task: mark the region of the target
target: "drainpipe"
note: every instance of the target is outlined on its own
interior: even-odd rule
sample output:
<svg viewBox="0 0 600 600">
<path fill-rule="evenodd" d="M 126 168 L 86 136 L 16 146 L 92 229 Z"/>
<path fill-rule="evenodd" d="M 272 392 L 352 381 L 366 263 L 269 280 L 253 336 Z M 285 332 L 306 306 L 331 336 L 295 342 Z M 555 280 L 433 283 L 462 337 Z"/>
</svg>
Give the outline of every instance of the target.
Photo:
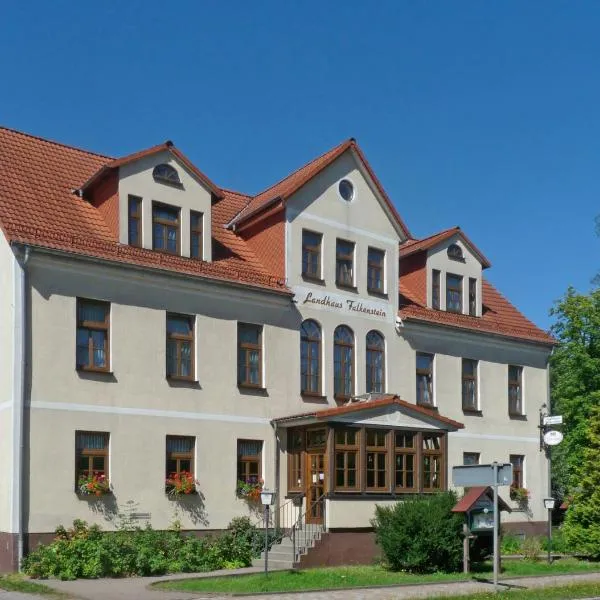
<svg viewBox="0 0 600 600">
<path fill-rule="evenodd" d="M 277 501 L 277 510 L 275 514 L 275 528 L 279 530 L 280 522 L 280 508 L 282 505 L 281 499 L 279 495 L 280 491 L 280 445 L 278 433 L 278 426 L 277 422 L 272 422 L 274 433 L 275 442 L 274 447 L 275 451 L 274 462 L 274 473 L 275 489 Z"/>
<path fill-rule="evenodd" d="M 27 308 L 26 297 L 27 288 L 26 267 L 30 254 L 30 248 L 26 245 L 21 256 L 16 253 L 13 265 L 13 380 L 12 415 L 13 446 L 12 451 L 12 487 L 11 510 L 11 529 L 17 536 L 17 552 L 18 568 L 20 571 L 24 550 L 23 529 L 23 492 L 24 472 L 23 468 L 24 446 L 24 415 L 26 380 L 26 331 L 27 321 L 26 312 Z"/>
</svg>

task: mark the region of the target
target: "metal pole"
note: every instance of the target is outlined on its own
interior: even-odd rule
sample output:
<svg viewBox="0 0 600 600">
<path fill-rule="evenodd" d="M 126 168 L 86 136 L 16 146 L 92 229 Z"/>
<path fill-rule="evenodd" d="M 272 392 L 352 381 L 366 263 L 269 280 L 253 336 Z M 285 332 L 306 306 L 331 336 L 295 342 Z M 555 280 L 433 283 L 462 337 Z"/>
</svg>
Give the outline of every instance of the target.
<svg viewBox="0 0 600 600">
<path fill-rule="evenodd" d="M 498 495 L 498 464 L 495 460 L 492 464 L 493 470 L 493 479 L 494 483 L 493 487 L 494 517 L 493 542 L 493 551 L 494 555 L 493 564 L 493 572 L 494 592 L 498 592 L 498 574 L 499 552 L 499 542 L 498 538 L 499 534 Z"/>
<path fill-rule="evenodd" d="M 552 564 L 552 509 L 548 509 L 548 564 Z M 548 498 L 552 498 L 551 473 L 551 450 L 549 446 L 546 446 L 546 453 L 548 473 Z"/>
<path fill-rule="evenodd" d="M 266 578 L 268 575 L 268 529 L 269 507 L 268 503 L 265 506 L 264 518 L 265 520 L 265 567 L 264 571 Z"/>
</svg>

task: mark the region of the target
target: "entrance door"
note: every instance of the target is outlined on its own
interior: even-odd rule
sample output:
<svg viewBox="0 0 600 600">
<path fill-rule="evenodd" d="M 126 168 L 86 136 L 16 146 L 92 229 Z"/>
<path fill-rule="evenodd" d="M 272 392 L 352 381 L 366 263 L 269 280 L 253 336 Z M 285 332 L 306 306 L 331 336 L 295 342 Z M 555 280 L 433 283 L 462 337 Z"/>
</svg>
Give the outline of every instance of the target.
<svg viewBox="0 0 600 600">
<path fill-rule="evenodd" d="M 306 523 L 323 524 L 323 508 L 326 478 L 326 458 L 324 452 L 314 452 L 308 451 L 306 457 L 307 457 L 306 464 L 307 471 L 306 475 Z"/>
</svg>

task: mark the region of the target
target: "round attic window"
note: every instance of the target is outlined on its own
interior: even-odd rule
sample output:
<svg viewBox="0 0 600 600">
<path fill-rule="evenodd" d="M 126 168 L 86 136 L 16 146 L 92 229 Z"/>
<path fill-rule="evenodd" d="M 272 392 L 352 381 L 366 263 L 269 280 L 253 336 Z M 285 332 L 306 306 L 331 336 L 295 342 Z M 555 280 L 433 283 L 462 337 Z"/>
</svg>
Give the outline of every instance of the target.
<svg viewBox="0 0 600 600">
<path fill-rule="evenodd" d="M 339 193 L 342 198 L 343 199 L 348 202 L 352 201 L 354 197 L 354 188 L 353 183 L 346 179 L 342 179 L 339 183 L 338 188 Z"/>
</svg>

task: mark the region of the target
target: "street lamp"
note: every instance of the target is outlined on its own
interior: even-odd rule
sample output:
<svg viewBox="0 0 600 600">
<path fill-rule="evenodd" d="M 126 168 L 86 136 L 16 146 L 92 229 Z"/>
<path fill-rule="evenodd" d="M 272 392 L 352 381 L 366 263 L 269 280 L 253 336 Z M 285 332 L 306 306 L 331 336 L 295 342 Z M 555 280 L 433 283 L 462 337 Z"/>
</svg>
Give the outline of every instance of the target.
<svg viewBox="0 0 600 600">
<path fill-rule="evenodd" d="M 266 577 L 268 574 L 268 536 L 269 514 L 269 510 L 270 506 L 274 504 L 276 492 L 265 489 L 263 489 L 260 494 L 261 498 L 261 502 L 264 507 L 265 538 L 265 566 L 264 571 Z"/>
<path fill-rule="evenodd" d="M 544 498 L 544 506 L 548 511 L 548 564 L 551 564 L 552 560 L 551 548 L 552 542 L 552 512 L 555 506 L 556 500 L 550 497 L 551 498 Z"/>
</svg>

